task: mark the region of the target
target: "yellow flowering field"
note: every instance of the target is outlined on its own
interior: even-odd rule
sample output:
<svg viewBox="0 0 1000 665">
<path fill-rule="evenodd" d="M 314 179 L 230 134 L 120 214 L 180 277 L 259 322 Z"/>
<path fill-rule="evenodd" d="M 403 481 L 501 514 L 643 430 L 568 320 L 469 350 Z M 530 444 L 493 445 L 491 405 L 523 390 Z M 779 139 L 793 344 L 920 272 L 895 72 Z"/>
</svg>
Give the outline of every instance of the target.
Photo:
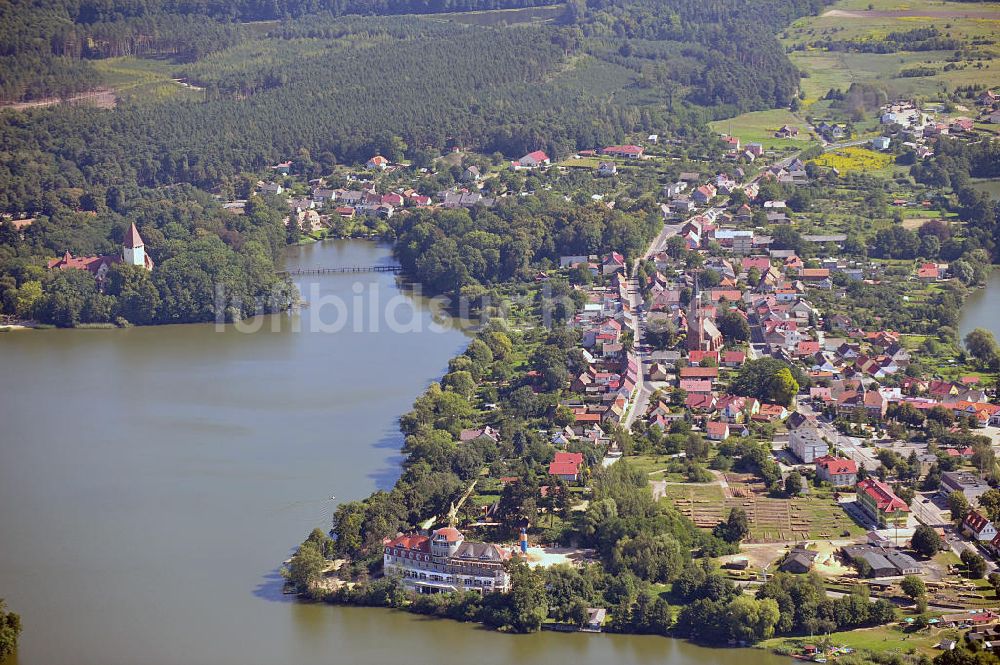
<svg viewBox="0 0 1000 665">
<path fill-rule="evenodd" d="M 891 155 L 874 151 L 858 146 L 849 146 L 822 155 L 811 161 L 820 166 L 834 168 L 843 173 L 854 171 L 870 172 L 882 170 L 891 164 L 894 159 Z"/>
</svg>

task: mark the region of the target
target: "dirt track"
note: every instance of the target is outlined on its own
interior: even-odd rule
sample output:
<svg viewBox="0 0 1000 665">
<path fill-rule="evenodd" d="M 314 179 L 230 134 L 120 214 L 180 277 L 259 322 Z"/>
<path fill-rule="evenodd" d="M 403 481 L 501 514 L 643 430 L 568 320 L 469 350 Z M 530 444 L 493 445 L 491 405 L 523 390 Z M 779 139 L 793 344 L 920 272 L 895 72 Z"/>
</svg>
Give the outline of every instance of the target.
<svg viewBox="0 0 1000 665">
<path fill-rule="evenodd" d="M 92 91 L 76 94 L 66 99 L 54 98 L 48 98 L 24 102 L 0 104 L 0 109 L 22 110 L 50 106 L 62 103 L 81 104 L 89 104 L 101 108 L 114 108 L 116 101 L 116 96 L 114 90 L 108 89 L 97 89 Z"/>
<path fill-rule="evenodd" d="M 833 9 L 822 14 L 823 17 L 862 18 L 896 18 L 919 17 L 949 19 L 985 19 L 1000 20 L 1000 11 L 996 10 L 957 11 L 935 10 L 843 10 Z"/>
</svg>

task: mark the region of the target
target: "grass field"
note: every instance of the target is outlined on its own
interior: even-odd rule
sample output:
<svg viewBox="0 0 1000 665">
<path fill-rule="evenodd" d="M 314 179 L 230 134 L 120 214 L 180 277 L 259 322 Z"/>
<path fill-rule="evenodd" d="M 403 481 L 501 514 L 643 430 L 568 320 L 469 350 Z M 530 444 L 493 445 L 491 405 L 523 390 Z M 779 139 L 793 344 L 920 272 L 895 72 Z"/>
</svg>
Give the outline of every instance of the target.
<svg viewBox="0 0 1000 665">
<path fill-rule="evenodd" d="M 958 631 L 950 629 L 926 629 L 921 631 L 907 632 L 896 624 L 877 627 L 832 633 L 826 636 L 834 646 L 847 646 L 859 651 L 864 650 L 879 653 L 891 652 L 920 653 L 931 655 L 938 653 L 934 648 L 942 639 L 955 639 Z M 799 651 L 805 644 L 815 644 L 817 638 L 776 638 L 760 643 L 760 647 L 772 650 L 781 647 Z"/>
<path fill-rule="evenodd" d="M 199 90 L 184 86 L 173 80 L 175 73 L 175 66 L 168 61 L 128 57 L 93 60 L 94 67 L 100 72 L 103 84 L 113 88 L 119 98 L 150 100 L 154 101 L 170 97 L 183 95 L 193 99 L 200 99 L 202 94 Z"/>
<path fill-rule="evenodd" d="M 596 169 L 599 165 L 601 161 L 598 157 L 580 157 L 580 158 L 570 157 L 555 165 L 568 168 Z"/>
<path fill-rule="evenodd" d="M 915 0 L 904 3 L 894 0 L 842 0 L 817 17 L 806 17 L 795 22 L 781 36 L 786 46 L 795 49 L 789 54 L 792 61 L 808 75 L 802 82 L 807 105 L 816 102 L 831 88 L 847 89 L 852 82 L 880 81 L 892 96 L 911 96 L 934 98 L 959 86 L 974 84 L 1000 85 L 1000 63 L 991 60 L 1000 54 L 1000 47 L 993 43 L 1000 26 L 1000 3 L 954 3 L 937 0 Z M 882 54 L 832 52 L 816 49 L 813 45 L 817 40 L 882 39 L 890 32 L 901 32 L 924 27 L 934 27 L 963 42 L 974 54 L 953 63 L 949 71 L 943 71 L 955 54 L 951 51 L 903 52 Z M 927 77 L 899 78 L 899 71 L 920 65 L 933 68 L 938 73 Z"/>
<path fill-rule="evenodd" d="M 721 134 L 731 134 L 739 138 L 744 145 L 755 142 L 760 143 L 767 149 L 772 150 L 803 149 L 809 146 L 812 140 L 807 130 L 805 120 L 784 108 L 746 113 L 730 119 L 712 122 L 709 126 L 715 131 Z M 785 124 L 800 127 L 800 137 L 793 139 L 775 139 L 774 132 Z"/>
</svg>

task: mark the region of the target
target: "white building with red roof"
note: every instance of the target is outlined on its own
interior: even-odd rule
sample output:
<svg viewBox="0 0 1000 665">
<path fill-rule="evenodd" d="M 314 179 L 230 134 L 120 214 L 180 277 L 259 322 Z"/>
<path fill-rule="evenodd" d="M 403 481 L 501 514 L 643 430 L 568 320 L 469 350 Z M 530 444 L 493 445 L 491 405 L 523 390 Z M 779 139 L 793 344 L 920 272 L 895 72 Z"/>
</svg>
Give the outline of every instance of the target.
<svg viewBox="0 0 1000 665">
<path fill-rule="evenodd" d="M 419 534 L 398 534 L 396 538 L 383 540 L 383 570 L 385 575 L 400 578 L 403 586 L 418 593 L 436 593 L 469 590 L 485 593 L 496 591 L 506 592 L 510 590 L 510 578 L 503 565 L 511 556 L 510 550 L 494 544 L 466 541 L 460 531 L 452 527 L 446 527 L 432 532 L 430 536 Z"/>
<path fill-rule="evenodd" d="M 857 465 L 854 460 L 836 457 L 829 455 L 825 455 L 815 460 L 817 476 L 821 481 L 829 483 L 835 487 L 851 487 L 857 482 Z"/>
<path fill-rule="evenodd" d="M 550 164 L 550 158 L 544 151 L 536 150 L 523 156 L 518 160 L 511 163 L 511 168 L 514 170 L 539 168 Z"/>
<path fill-rule="evenodd" d="M 707 438 L 713 441 L 723 441 L 729 438 L 730 432 L 729 423 L 718 421 L 711 421 L 706 424 L 706 430 Z"/>
<path fill-rule="evenodd" d="M 963 521 L 962 526 L 962 532 L 967 536 L 981 542 L 991 542 L 997 537 L 998 533 L 996 528 L 989 519 L 974 509 L 968 512 Z"/>
</svg>

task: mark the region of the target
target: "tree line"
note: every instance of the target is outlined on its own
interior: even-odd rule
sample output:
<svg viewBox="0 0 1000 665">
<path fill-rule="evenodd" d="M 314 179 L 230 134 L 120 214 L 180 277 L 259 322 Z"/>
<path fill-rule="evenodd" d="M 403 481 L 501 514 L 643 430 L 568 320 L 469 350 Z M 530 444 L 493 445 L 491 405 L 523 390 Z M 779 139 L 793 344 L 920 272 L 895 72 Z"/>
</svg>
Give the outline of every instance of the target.
<svg viewBox="0 0 1000 665">
<path fill-rule="evenodd" d="M 104 323 L 132 324 L 183 323 L 219 320 L 231 321 L 255 314 L 285 310 L 295 298 L 294 286 L 275 274 L 275 264 L 286 243 L 281 213 L 257 198 L 249 202 L 246 215 L 231 215 L 205 194 L 187 186 L 163 191 L 143 191 L 126 203 L 113 192 L 100 201 L 90 200 L 100 213 L 57 211 L 51 216 L 41 216 L 21 233 L 7 221 L 0 221 L 0 312 L 63 327 Z M 154 271 L 119 263 L 112 265 L 101 282 L 88 270 L 45 270 L 45 260 L 69 251 L 76 256 L 103 255 L 121 257 L 121 239 L 133 221 L 144 238 L 146 251 L 156 263 Z"/>
</svg>

